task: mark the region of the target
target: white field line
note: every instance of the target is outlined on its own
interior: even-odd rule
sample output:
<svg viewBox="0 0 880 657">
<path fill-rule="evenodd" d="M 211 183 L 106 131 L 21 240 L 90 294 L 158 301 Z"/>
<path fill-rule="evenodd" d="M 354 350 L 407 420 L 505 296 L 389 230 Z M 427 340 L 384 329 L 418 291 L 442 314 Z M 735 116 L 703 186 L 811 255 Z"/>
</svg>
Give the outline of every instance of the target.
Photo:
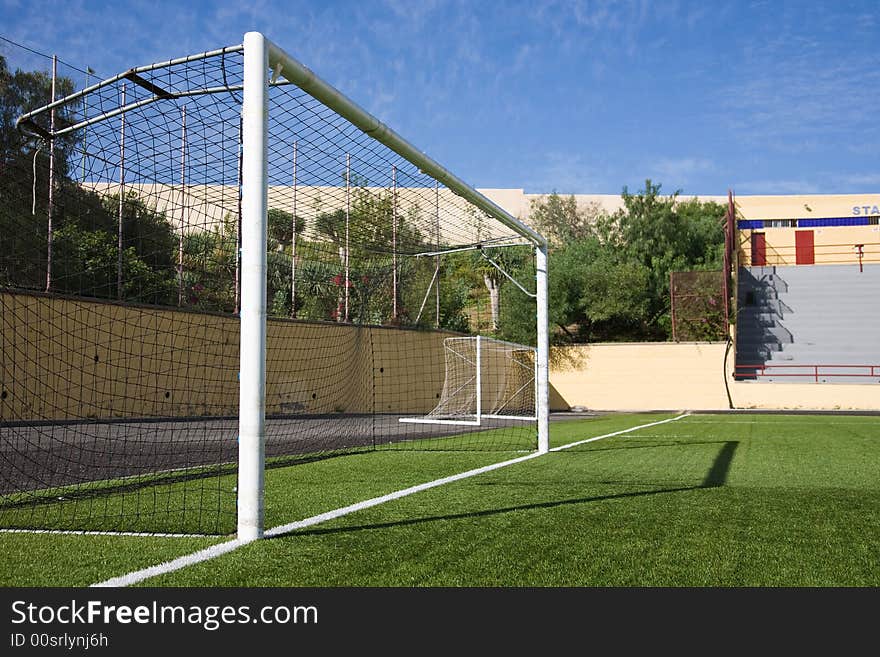
<svg viewBox="0 0 880 657">
<path fill-rule="evenodd" d="M 607 438 L 632 432 L 641 429 L 660 425 L 679 420 L 690 416 L 690 413 L 685 413 L 675 417 L 666 419 L 611 433 L 570 443 L 550 449 L 549 452 L 555 452 Z"/>
<path fill-rule="evenodd" d="M 79 530 L 59 530 L 37 529 L 0 529 L 0 534 L 43 534 L 66 535 L 99 536 L 114 536 L 137 537 L 162 538 L 216 538 L 217 534 L 173 533 L 157 533 L 126 531 L 101 531 Z"/>
<path fill-rule="evenodd" d="M 178 570 L 187 566 L 212 559 L 237 549 L 246 543 L 236 539 L 224 542 L 182 557 L 147 568 L 91 585 L 91 587 L 122 587 L 131 585 L 153 577 Z"/>
<path fill-rule="evenodd" d="M 737 419 L 727 419 L 723 416 L 700 415 L 692 414 L 693 423 L 699 424 L 750 425 L 761 423 L 769 425 L 781 423 L 787 425 L 815 425 L 815 418 L 830 420 L 831 418 L 835 424 L 841 424 L 849 422 L 851 424 L 862 424 L 867 418 L 876 417 L 869 415 L 834 415 L 834 411 L 827 411 L 826 413 L 796 416 L 803 419 L 794 420 L 795 415 L 766 414 L 730 413 L 725 417 Z"/>
<path fill-rule="evenodd" d="M 534 452 L 524 456 L 474 469 L 403 489 L 381 496 L 343 507 L 301 520 L 272 528 L 264 533 L 265 537 L 275 537 L 331 520 L 420 492 L 540 457 L 542 453 Z M 93 584 L 92 587 L 118 587 L 129 586 L 153 577 L 172 572 L 226 554 L 248 543 L 235 539 L 141 570 Z M 555 452 L 592 442 L 675 421 L 690 416 L 686 413 L 675 417 L 633 427 L 552 448 L 549 452 Z"/>
</svg>

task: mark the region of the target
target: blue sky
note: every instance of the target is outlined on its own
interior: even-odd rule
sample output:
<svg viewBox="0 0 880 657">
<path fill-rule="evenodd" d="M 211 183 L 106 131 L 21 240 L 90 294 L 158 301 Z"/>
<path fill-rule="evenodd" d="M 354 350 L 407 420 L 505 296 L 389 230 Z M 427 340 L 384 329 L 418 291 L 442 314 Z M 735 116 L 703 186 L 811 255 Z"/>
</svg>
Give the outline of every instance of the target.
<svg viewBox="0 0 880 657">
<path fill-rule="evenodd" d="M 632 192 L 642 188 L 646 177 L 662 184 L 664 193 L 682 189 L 685 195 L 740 194 L 871 193 L 880 189 L 880 2 L 701 1 L 457 0 L 276 0 L 200 1 L 0 0 L 0 35 L 107 77 L 127 68 L 241 42 L 244 32 L 257 29 L 474 187 L 524 188 L 528 193 L 619 193 L 625 184 Z M 45 68 L 46 62 L 0 41 L 0 50 L 15 68 Z"/>
</svg>

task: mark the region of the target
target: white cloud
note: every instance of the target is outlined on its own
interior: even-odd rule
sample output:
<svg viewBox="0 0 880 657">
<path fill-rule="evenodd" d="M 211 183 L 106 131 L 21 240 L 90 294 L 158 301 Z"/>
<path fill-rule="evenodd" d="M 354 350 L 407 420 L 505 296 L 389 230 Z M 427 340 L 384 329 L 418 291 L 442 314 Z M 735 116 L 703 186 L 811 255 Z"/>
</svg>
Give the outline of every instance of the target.
<svg viewBox="0 0 880 657">
<path fill-rule="evenodd" d="M 871 191 L 870 188 L 876 188 L 880 187 L 880 172 L 869 172 L 865 173 L 851 174 L 838 176 L 840 184 L 849 188 L 853 188 L 857 191 Z"/>
</svg>

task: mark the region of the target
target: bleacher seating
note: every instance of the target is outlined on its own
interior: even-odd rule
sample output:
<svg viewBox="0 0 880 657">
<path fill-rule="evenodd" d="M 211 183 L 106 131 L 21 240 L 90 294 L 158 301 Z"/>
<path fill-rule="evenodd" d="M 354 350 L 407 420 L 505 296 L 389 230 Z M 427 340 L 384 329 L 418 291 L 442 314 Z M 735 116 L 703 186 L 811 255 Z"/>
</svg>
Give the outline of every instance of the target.
<svg viewBox="0 0 880 657">
<path fill-rule="evenodd" d="M 880 383 L 880 265 L 864 265 L 864 271 L 853 265 L 774 266 L 740 268 L 739 273 L 736 336 L 736 377 L 741 380 L 816 383 Z"/>
</svg>

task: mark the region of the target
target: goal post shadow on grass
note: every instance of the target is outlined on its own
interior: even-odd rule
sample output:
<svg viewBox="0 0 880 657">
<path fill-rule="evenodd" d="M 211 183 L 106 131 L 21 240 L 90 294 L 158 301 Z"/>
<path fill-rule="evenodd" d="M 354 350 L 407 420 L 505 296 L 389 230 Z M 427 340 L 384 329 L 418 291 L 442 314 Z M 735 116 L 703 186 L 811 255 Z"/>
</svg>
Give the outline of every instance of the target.
<svg viewBox="0 0 880 657">
<path fill-rule="evenodd" d="M 716 455 L 702 482 L 698 485 L 671 487 L 551 501 L 484 510 L 407 519 L 389 522 L 326 528 L 308 528 L 291 532 L 301 536 L 339 534 L 365 530 L 387 529 L 395 527 L 414 526 L 431 522 L 490 517 L 512 512 L 555 508 L 573 505 L 685 492 L 717 488 L 725 486 L 730 469 L 739 441 L 711 441 L 709 442 L 692 442 L 687 445 L 701 445 L 722 444 L 721 448 Z M 609 450 L 626 449 L 641 449 L 668 446 L 680 447 L 682 443 L 669 443 L 640 446 L 605 448 Z M 603 448 L 579 452 L 564 452 L 568 454 L 590 454 Z M 288 534 L 279 534 L 272 538 L 280 538 Z"/>
</svg>

